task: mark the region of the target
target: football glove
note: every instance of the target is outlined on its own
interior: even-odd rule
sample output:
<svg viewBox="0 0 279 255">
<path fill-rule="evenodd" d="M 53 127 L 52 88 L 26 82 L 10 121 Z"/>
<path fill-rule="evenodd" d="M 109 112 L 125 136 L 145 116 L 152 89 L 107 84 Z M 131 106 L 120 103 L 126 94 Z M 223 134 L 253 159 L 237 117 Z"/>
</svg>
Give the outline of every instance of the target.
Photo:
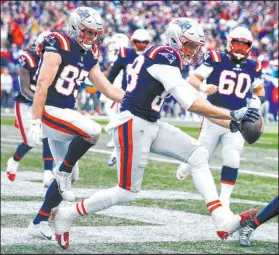
<svg viewBox="0 0 279 255">
<path fill-rule="evenodd" d="M 241 121 L 243 120 L 248 121 L 253 123 L 257 120 L 258 120 L 260 116 L 259 111 L 259 110 L 255 108 L 250 108 L 244 107 L 238 110 L 232 110 L 230 113 L 231 116 L 235 118 L 236 121 Z"/>
<path fill-rule="evenodd" d="M 36 120 L 32 120 L 31 123 L 28 135 L 34 143 L 39 144 L 40 140 L 40 139 L 42 136 L 42 124 L 40 119 L 34 119 Z"/>
<path fill-rule="evenodd" d="M 230 131 L 233 133 L 235 133 L 239 131 L 241 131 L 241 129 L 240 122 L 237 122 L 232 120 L 231 122 L 230 120 L 229 128 L 230 126 Z"/>
</svg>

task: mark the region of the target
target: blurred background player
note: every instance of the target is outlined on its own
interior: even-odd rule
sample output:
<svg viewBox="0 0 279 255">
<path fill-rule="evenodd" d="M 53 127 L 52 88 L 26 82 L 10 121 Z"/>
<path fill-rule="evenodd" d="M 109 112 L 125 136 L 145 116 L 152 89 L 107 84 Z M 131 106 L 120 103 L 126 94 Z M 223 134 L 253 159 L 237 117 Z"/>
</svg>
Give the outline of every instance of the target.
<svg viewBox="0 0 279 255">
<path fill-rule="evenodd" d="M 145 53 L 138 56 L 133 63 L 132 67 L 128 72 L 128 83 L 124 97 L 121 104 L 120 113 L 106 126 L 106 131 L 113 135 L 117 151 L 118 185 L 95 193 L 90 197 L 69 207 L 60 207 L 53 210 L 56 237 L 60 246 L 66 249 L 69 245 L 69 231 L 74 220 L 80 217 L 106 209 L 114 205 L 134 201 L 141 188 L 145 169 L 147 165 L 150 152 L 170 157 L 174 159 L 189 162 L 193 168 L 193 181 L 199 193 L 203 198 L 217 228 L 217 234 L 221 239 L 225 239 L 240 227 L 241 223 L 255 213 L 255 209 L 235 216 L 229 208 L 222 206 L 219 199 L 213 177 L 208 164 L 208 152 L 198 141 L 174 126 L 160 120 L 160 112 L 166 95 L 171 94 L 186 109 L 205 116 L 209 116 L 222 119 L 235 120 L 245 119 L 252 122 L 260 117 L 256 110 L 245 107 L 239 110 L 233 111 L 216 107 L 200 96 L 196 90 L 184 80 L 181 73 L 182 63 L 196 65 L 202 58 L 202 48 L 204 44 L 204 34 L 203 30 L 198 22 L 189 18 L 177 18 L 170 23 L 167 29 L 167 45 L 150 47 Z"/>
<path fill-rule="evenodd" d="M 127 84 L 131 78 L 127 76 L 127 73 L 132 66 L 132 64 L 137 56 L 144 53 L 149 47 L 151 43 L 151 38 L 147 30 L 143 29 L 138 29 L 131 35 L 131 41 L 132 47 L 130 48 L 123 46 L 120 47 L 117 59 L 114 61 L 108 74 L 108 80 L 112 83 L 116 82 L 116 79 L 119 79 L 117 86 L 119 85 L 119 82 L 121 82 L 121 88 L 126 92 Z M 110 108 L 110 112 L 108 115 L 111 120 L 115 114 L 119 112 L 118 111 L 120 105 L 115 102 L 112 102 Z M 108 161 L 108 165 L 111 166 L 115 165 L 116 161 L 116 150 L 115 147 Z M 128 41 L 122 40 L 126 43 Z M 113 146 L 114 148 L 114 143 Z"/>
<path fill-rule="evenodd" d="M 77 91 L 87 76 L 89 81 L 108 97 L 118 102 L 121 102 L 124 94 L 122 90 L 111 85 L 100 69 L 98 62 L 99 52 L 97 45 L 100 36 L 103 32 L 103 22 L 99 13 L 91 7 L 80 7 L 71 12 L 65 32 L 53 32 L 43 40 L 43 46 L 37 80 L 37 88 L 34 97 L 32 112 L 31 130 L 30 135 L 33 140 L 38 142 L 43 129 L 44 134 L 49 138 L 49 144 L 56 163 L 58 167 L 55 173 L 55 178 L 47 190 L 44 201 L 38 213 L 30 223 L 28 229 L 28 235 L 34 237 L 46 239 L 52 239 L 52 234 L 47 222 L 50 215 L 51 209 L 60 204 L 62 200 L 71 201 L 75 201 L 75 195 L 72 189 L 72 182 L 76 181 L 78 177 L 78 161 L 90 148 L 96 144 L 99 139 L 101 132 L 101 126 L 92 120 L 87 116 L 83 115 L 75 109 Z"/>
<path fill-rule="evenodd" d="M 104 72 L 105 76 L 108 76 L 113 64 L 117 59 L 119 54 L 119 51 L 121 47 L 128 48 L 129 44 L 129 37 L 122 33 L 117 33 L 110 38 L 107 46 L 108 50 L 107 59 L 109 66 L 109 68 L 105 71 Z M 110 120 L 118 111 L 118 103 L 115 102 L 111 100 L 104 96 L 104 94 L 101 94 L 100 99 L 104 104 L 105 112 Z M 112 83 L 115 87 L 122 88 L 123 70 L 120 70 L 119 74 L 117 75 Z M 114 144 L 113 139 L 111 139 L 107 144 L 108 149 L 109 148 L 113 148 Z"/>
<path fill-rule="evenodd" d="M 40 59 L 40 55 L 42 50 L 42 42 L 45 36 L 51 33 L 49 32 L 42 32 L 38 37 L 33 48 L 21 54 L 20 58 L 20 62 L 21 66 L 19 76 L 20 91 L 15 98 L 16 103 L 15 106 L 16 121 L 16 125 L 20 130 L 23 141 L 17 148 L 12 158 L 9 159 L 7 163 L 7 175 L 10 181 L 14 181 L 16 177 L 16 173 L 19 165 L 20 160 L 36 145 L 28 136 L 31 120 L 32 122 L 32 107 L 33 99 L 36 87 L 35 75 L 38 68 L 38 64 Z M 53 179 L 52 168 L 53 170 L 53 158 L 49 146 L 47 137 L 42 139 L 43 147 L 44 173 L 43 183 L 44 187 L 48 187 Z"/>
<path fill-rule="evenodd" d="M 240 246 L 250 247 L 251 245 L 250 238 L 252 234 L 258 227 L 272 218 L 277 217 L 279 212 L 278 209 L 278 196 L 270 202 L 258 215 L 246 222 L 245 226 L 244 227 L 240 229 L 239 242 Z"/>
<path fill-rule="evenodd" d="M 260 108 L 261 102 L 259 98 L 264 97 L 264 92 L 263 81 L 261 78 L 261 63 L 248 58 L 251 52 L 253 41 L 252 33 L 247 29 L 243 27 L 237 27 L 228 35 L 227 48 L 225 53 L 219 51 L 211 50 L 205 54 L 203 63 L 187 81 L 199 90 L 202 88 L 204 79 L 209 84 L 218 85 L 218 91 L 206 98 L 214 105 L 231 110 L 239 109 L 247 105 L 247 98 L 252 92 L 253 97 L 250 103 L 256 108 Z M 223 163 L 220 181 L 221 185 L 220 198 L 223 205 L 229 206 L 230 201 L 230 197 L 237 179 L 240 162 L 240 158 L 244 145 L 244 140 L 240 132 L 231 133 L 230 130 L 213 123 L 205 117 L 201 126 L 198 140 L 206 147 L 209 152 L 209 161 L 211 160 L 218 146 L 222 145 L 222 157 Z M 190 169 L 187 164 L 183 163 L 178 167 L 176 176 L 178 180 L 182 180 L 190 173 Z"/>
</svg>

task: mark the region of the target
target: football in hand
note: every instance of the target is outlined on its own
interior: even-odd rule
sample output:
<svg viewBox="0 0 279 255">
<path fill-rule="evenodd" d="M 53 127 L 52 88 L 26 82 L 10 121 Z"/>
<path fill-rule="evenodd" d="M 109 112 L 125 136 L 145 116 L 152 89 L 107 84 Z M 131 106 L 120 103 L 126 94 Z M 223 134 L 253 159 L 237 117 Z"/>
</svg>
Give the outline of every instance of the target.
<svg viewBox="0 0 279 255">
<path fill-rule="evenodd" d="M 248 144 L 252 144 L 256 142 L 260 137 L 263 132 L 264 128 L 264 123 L 263 118 L 261 115 L 260 117 L 257 121 L 253 123 L 248 121 L 241 121 L 241 132 L 244 139 Z"/>
</svg>

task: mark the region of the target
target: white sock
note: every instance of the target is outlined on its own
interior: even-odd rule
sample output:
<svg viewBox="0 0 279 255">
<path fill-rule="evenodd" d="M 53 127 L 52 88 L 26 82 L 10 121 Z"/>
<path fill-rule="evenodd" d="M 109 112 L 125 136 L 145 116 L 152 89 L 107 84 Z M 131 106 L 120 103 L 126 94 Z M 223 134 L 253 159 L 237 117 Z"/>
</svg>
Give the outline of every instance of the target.
<svg viewBox="0 0 279 255">
<path fill-rule="evenodd" d="M 199 193 L 204 199 L 206 204 L 212 201 L 219 200 L 219 198 L 214 180 L 211 172 L 207 164 L 202 167 L 199 167 L 199 169 L 193 169 L 191 170 L 192 174 L 192 178 L 195 186 Z"/>
<path fill-rule="evenodd" d="M 230 197 L 234 187 L 234 185 L 223 183 L 221 181 L 221 187 L 220 198 L 222 205 L 229 207 L 230 205 Z"/>
<path fill-rule="evenodd" d="M 111 158 L 115 157 L 116 159 L 116 148 L 115 145 L 111 155 Z"/>
</svg>

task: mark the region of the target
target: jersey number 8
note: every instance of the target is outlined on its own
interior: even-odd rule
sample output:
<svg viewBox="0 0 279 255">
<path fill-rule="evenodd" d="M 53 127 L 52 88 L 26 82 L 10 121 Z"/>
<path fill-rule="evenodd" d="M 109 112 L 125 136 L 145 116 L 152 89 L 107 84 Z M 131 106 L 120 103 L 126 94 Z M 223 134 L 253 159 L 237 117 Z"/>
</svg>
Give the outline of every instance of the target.
<svg viewBox="0 0 279 255">
<path fill-rule="evenodd" d="M 65 66 L 59 77 L 56 82 L 55 87 L 56 91 L 61 94 L 65 96 L 68 96 L 72 94 L 76 86 L 80 86 L 81 82 L 83 82 L 86 78 L 88 76 L 88 72 L 84 70 L 82 70 L 80 71 L 77 67 L 70 65 L 66 66 Z M 67 85 L 65 87 L 65 83 L 66 81 Z"/>
<path fill-rule="evenodd" d="M 251 86 L 251 79 L 249 75 L 245 73 L 240 73 L 238 74 L 233 71 L 225 70 L 221 73 L 219 81 L 219 93 L 222 94 L 226 95 L 230 95 L 234 92 L 237 97 L 242 99 L 245 97 Z M 238 79 L 236 83 L 234 79 Z M 244 84 L 245 84 L 245 88 L 243 89 Z"/>
</svg>

